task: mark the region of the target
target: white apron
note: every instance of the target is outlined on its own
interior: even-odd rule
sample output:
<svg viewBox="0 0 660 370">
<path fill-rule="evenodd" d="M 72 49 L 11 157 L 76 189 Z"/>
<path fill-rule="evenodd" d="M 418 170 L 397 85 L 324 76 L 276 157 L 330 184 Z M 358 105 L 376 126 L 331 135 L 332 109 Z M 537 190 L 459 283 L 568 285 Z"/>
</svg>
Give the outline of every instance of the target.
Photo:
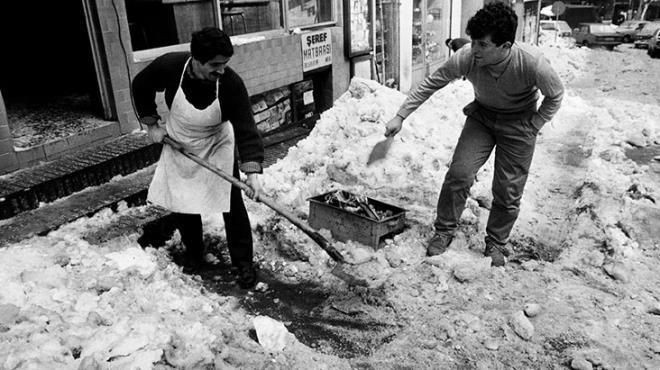
<svg viewBox="0 0 660 370">
<path fill-rule="evenodd" d="M 210 171 L 189 159 L 165 143 L 148 192 L 148 201 L 177 213 L 202 214 L 210 214 L 230 211 L 230 202 L 231 184 Z M 199 110 L 187 101 L 181 87 L 181 83 L 190 59 L 184 65 L 179 85 L 174 97 L 166 124 L 166 129 L 169 136 L 180 143 L 187 149 L 228 174 L 233 175 L 234 153 L 234 135 L 233 128 L 229 122 L 222 122 L 222 113 L 217 97 L 218 87 L 216 83 L 216 99 L 205 109 Z"/>
</svg>

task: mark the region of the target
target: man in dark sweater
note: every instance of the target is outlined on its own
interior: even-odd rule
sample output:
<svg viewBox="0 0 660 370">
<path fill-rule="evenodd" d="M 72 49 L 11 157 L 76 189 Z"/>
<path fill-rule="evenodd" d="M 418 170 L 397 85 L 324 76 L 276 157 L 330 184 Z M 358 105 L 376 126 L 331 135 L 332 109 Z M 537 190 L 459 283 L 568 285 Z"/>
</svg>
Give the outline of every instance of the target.
<svg viewBox="0 0 660 370">
<path fill-rule="evenodd" d="M 263 143 L 253 118 L 247 91 L 241 78 L 227 65 L 234 51 L 229 38 L 222 30 L 212 27 L 193 33 L 189 52 L 167 53 L 154 60 L 135 77 L 132 86 L 137 112 L 141 123 L 146 126 L 149 137 L 155 142 L 160 142 L 168 135 L 205 160 L 239 178 L 239 158 L 241 171 L 246 174 L 246 182 L 253 191 L 249 196 L 257 197 L 261 190 L 259 176 L 262 172 L 264 153 Z M 186 266 L 195 268 L 204 263 L 205 252 L 202 237 L 202 214 L 223 213 L 230 256 L 238 275 L 237 281 L 242 288 L 251 288 L 256 284 L 257 278 L 253 260 L 253 243 L 250 222 L 242 198 L 241 191 L 216 175 L 194 163 L 177 151 L 166 145 L 163 149 L 149 190 L 148 201 L 173 211 L 186 251 Z M 170 112 L 165 122 L 161 121 L 155 101 L 156 93 L 163 91 Z"/>
</svg>

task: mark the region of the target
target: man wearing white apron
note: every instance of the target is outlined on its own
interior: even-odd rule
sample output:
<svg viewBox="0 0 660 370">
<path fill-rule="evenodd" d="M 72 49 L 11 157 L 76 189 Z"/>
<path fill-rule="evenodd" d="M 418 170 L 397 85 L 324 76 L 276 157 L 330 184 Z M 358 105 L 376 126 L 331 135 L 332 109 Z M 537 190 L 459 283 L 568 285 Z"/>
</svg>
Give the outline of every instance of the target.
<svg viewBox="0 0 660 370">
<path fill-rule="evenodd" d="M 248 196 L 257 196 L 261 189 L 258 174 L 262 173 L 263 143 L 253 118 L 248 94 L 241 78 L 227 65 L 234 51 L 229 38 L 222 30 L 209 27 L 192 34 L 191 53 L 179 52 L 164 54 L 153 61 L 135 77 L 132 88 L 138 115 L 142 124 L 146 125 L 149 136 L 154 142 L 161 142 L 166 134 L 202 158 L 224 171 L 238 177 L 238 159 L 241 163 L 240 170 L 247 175 L 246 183 L 255 191 Z M 250 223 L 240 190 L 165 144 L 148 193 L 148 201 L 172 211 L 186 249 L 186 265 L 194 268 L 203 264 L 204 251 L 201 214 L 223 213 L 232 264 L 238 271 L 237 281 L 242 288 L 250 288 L 256 284 L 256 271 L 253 264 L 253 245 Z M 165 100 L 170 110 L 166 123 L 160 122 L 155 101 L 157 91 L 165 91 Z"/>
</svg>

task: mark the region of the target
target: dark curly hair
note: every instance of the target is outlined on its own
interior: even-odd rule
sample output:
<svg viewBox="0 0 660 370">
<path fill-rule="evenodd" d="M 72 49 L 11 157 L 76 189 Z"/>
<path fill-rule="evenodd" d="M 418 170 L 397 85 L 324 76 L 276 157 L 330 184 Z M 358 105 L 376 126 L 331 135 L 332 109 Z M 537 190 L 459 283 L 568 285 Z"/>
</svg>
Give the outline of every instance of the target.
<svg viewBox="0 0 660 370">
<path fill-rule="evenodd" d="M 234 51 L 229 36 L 220 29 L 213 27 L 207 27 L 193 33 L 190 45 L 191 53 L 194 58 L 202 63 L 205 63 L 217 56 L 220 55 L 227 57 L 231 57 Z"/>
<path fill-rule="evenodd" d="M 494 43 L 498 46 L 508 41 L 514 44 L 518 21 L 517 16 L 511 7 L 501 2 L 487 4 L 469 19 L 466 29 L 466 33 L 473 39 L 480 39 L 489 35 Z"/>
</svg>

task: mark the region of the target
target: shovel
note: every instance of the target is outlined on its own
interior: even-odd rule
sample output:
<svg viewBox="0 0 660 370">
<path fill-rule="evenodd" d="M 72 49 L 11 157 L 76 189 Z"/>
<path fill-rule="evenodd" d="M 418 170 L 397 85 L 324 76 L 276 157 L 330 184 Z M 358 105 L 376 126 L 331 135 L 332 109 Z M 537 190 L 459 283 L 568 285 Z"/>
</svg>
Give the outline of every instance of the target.
<svg viewBox="0 0 660 370">
<path fill-rule="evenodd" d="M 394 136 L 390 136 L 385 139 L 377 143 L 372 150 L 369 156 L 367 163 L 368 166 L 372 164 L 377 161 L 381 160 L 385 158 L 393 141 Z"/>
<path fill-rule="evenodd" d="M 337 263 L 331 272 L 334 275 L 350 285 L 364 286 L 368 286 L 366 280 L 358 278 L 346 272 L 343 268 L 346 262 L 343 256 L 331 243 L 315 230 L 280 205 L 264 195 L 260 195 L 253 200 L 264 204 L 285 218 L 309 236 L 313 240 Z M 252 190 L 248 185 L 223 171 L 196 155 L 188 151 L 179 143 L 170 137 L 165 135 L 163 142 L 180 152 L 188 158 L 219 176 L 245 192 L 251 192 Z"/>
</svg>

